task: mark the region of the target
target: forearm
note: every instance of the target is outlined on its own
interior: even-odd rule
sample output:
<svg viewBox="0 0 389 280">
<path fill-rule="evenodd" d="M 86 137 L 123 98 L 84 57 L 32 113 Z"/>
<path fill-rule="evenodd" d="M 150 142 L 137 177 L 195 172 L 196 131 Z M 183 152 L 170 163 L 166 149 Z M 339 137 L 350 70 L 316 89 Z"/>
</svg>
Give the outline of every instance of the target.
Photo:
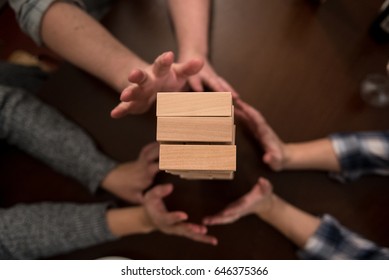
<svg viewBox="0 0 389 280">
<path fill-rule="evenodd" d="M 187 58 L 198 56 L 206 57 L 208 54 L 208 34 L 210 10 L 210 0 L 189 0 L 185 1 L 179 0 L 169 0 L 169 5 L 171 14 L 175 27 L 180 55 L 180 58 L 184 57 Z"/>
<path fill-rule="evenodd" d="M 138 207 L 132 207 L 116 209 L 112 209 L 107 212 L 107 223 L 109 228 L 113 235 L 120 237 L 132 234 L 141 234 L 148 233 L 156 229 L 151 223 L 145 211 L 144 207 L 140 206 Z"/>
<path fill-rule="evenodd" d="M 9 209 L 4 210 L 0 210 L 0 258 L 5 259 L 31 259 L 48 257 L 53 255 L 66 253 L 74 250 L 83 248 L 116 239 L 108 229 L 106 219 L 106 204 L 94 204 L 50 203 L 39 203 L 41 204 L 21 205 L 17 205 Z"/>
<path fill-rule="evenodd" d="M 259 217 L 274 227 L 278 230 L 294 243 L 301 248 L 305 245 L 308 240 L 315 232 L 318 228 L 320 224 L 320 219 L 310 214 L 299 209 L 288 203 L 279 197 L 273 194 L 271 200 L 272 198 L 272 206 L 268 211 L 264 212 L 256 213 Z"/>
<path fill-rule="evenodd" d="M 111 35 L 102 25 L 91 17 L 85 12 L 76 6 L 68 3 L 56 2 L 50 6 L 43 18 L 41 28 L 41 35 L 44 43 L 50 48 L 69 61 L 86 71 L 96 76 L 104 81 L 120 93 L 128 84 L 127 78 L 130 72 L 135 68 L 143 68 L 149 64 L 138 57 Z"/>
<path fill-rule="evenodd" d="M 0 86 L 0 138 L 5 139 L 9 143 L 18 147 L 26 152 L 42 161 L 54 169 L 65 175 L 70 176 L 77 180 L 87 187 L 91 192 L 95 191 L 103 179 L 112 169 L 117 163 L 100 152 L 96 147 L 92 140 L 80 127 L 66 119 L 57 111 L 29 94 L 19 89 Z"/>
<path fill-rule="evenodd" d="M 336 171 L 340 171 L 340 166 L 339 161 L 336 155 L 330 140 L 327 137 L 322 139 L 305 142 L 297 143 L 291 143 L 285 144 L 285 162 L 284 169 L 308 169 L 317 170 Z"/>
</svg>

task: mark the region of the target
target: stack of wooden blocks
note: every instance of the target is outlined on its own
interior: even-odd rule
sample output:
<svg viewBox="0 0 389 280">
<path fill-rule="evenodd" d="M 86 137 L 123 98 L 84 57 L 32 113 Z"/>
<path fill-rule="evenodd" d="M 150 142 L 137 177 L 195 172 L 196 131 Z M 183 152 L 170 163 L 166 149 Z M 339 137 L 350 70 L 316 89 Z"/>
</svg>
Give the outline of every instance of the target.
<svg viewBox="0 0 389 280">
<path fill-rule="evenodd" d="M 234 114 L 232 102 L 232 95 L 228 92 L 165 92 L 157 94 L 157 139 L 160 143 L 159 169 L 178 176 L 182 178 L 187 179 L 233 179 L 234 173 L 236 169 L 236 156 L 235 135 Z"/>
</svg>

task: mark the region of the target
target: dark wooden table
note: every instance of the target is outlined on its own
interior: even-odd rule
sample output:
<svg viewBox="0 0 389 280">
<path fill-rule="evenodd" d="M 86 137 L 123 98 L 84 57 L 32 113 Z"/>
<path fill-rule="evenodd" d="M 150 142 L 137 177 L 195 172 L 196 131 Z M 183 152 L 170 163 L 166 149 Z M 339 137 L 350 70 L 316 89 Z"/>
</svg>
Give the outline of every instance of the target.
<svg viewBox="0 0 389 280">
<path fill-rule="evenodd" d="M 389 108 L 380 109 L 367 106 L 360 98 L 359 91 L 361 81 L 368 73 L 384 73 L 389 56 L 389 46 L 376 44 L 368 35 L 367 30 L 382 1 L 378 0 L 330 0 L 324 5 L 317 7 L 303 0 L 274 0 L 270 1 L 246 0 L 218 0 L 213 3 L 211 33 L 211 57 L 216 70 L 231 83 L 245 100 L 260 109 L 284 141 L 303 141 L 325 136 L 332 132 L 383 129 L 389 129 Z M 315 214 L 331 213 L 345 225 L 384 246 L 389 246 L 389 179 L 384 177 L 368 176 L 346 185 L 331 181 L 324 172 L 288 171 L 275 174 L 261 162 L 262 150 L 238 123 L 237 134 L 237 172 L 234 181 L 186 181 L 167 174 L 159 174 L 155 182 L 173 182 L 176 190 L 166 201 L 169 208 L 188 211 L 191 221 L 200 222 L 203 216 L 215 213 L 248 191 L 259 176 L 265 176 L 272 181 L 278 194 L 298 207 Z M 219 238 L 219 245 L 214 247 L 197 243 L 181 238 L 155 233 L 145 236 L 134 236 L 55 257 L 61 259 L 88 259 L 111 255 L 118 255 L 136 259 L 295 259 L 296 247 L 272 227 L 251 215 L 231 225 L 212 227 L 209 232 Z M 120 120 L 112 120 L 108 114 L 118 101 L 118 95 L 98 80 L 65 63 L 40 92 L 42 98 L 86 129 L 95 139 L 101 149 L 114 158 L 121 161 L 133 160 L 143 145 L 154 140 L 156 125 L 155 108 L 143 116 L 130 116 Z M 56 173 L 18 150 L 5 146 L 0 162 L 1 202 L 5 208 L 18 202 L 53 201 L 87 202 L 111 199 L 107 194 L 90 195 L 77 182 Z M 149 61 L 165 50 L 176 50 L 175 40 L 165 1 L 140 0 L 126 1 L 119 1 L 103 22 L 127 46 Z"/>
</svg>

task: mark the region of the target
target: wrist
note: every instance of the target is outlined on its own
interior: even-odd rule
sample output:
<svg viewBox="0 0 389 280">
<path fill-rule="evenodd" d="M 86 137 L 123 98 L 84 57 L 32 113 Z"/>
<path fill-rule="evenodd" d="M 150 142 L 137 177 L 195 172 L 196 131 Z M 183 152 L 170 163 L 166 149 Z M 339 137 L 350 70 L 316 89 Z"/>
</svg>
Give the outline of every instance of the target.
<svg viewBox="0 0 389 280">
<path fill-rule="evenodd" d="M 138 207 L 131 207 L 116 209 L 111 209 L 107 211 L 106 216 L 108 227 L 112 234 L 118 237 L 120 237 L 132 234 L 146 234 L 151 232 L 155 230 L 155 226 L 151 222 L 144 208 L 140 206 Z"/>
<path fill-rule="evenodd" d="M 110 170 L 102 180 L 100 184 L 101 188 L 105 190 L 110 191 L 111 188 L 115 181 L 116 177 L 116 171 L 119 165 L 116 165 L 115 167 Z"/>
<path fill-rule="evenodd" d="M 293 168 L 294 163 L 296 160 L 296 151 L 298 151 L 298 149 L 296 149 L 296 145 L 292 143 L 285 143 L 287 144 L 283 144 L 283 152 L 284 156 L 282 165 L 282 169 L 289 169 Z"/>
<path fill-rule="evenodd" d="M 201 59 L 206 60 L 208 56 L 208 51 L 207 47 L 189 47 L 191 48 L 180 47 L 179 50 L 178 61 L 181 62 L 185 62 L 191 59 Z"/>
<path fill-rule="evenodd" d="M 265 221 L 267 221 L 271 220 L 274 215 L 274 214 L 276 211 L 277 206 L 279 203 L 280 198 L 273 193 L 272 193 L 268 199 L 266 205 L 261 205 L 255 209 L 255 214 L 260 218 Z"/>
<path fill-rule="evenodd" d="M 255 215 L 256 215 L 263 220 L 268 219 L 271 217 L 274 210 L 275 205 L 276 206 L 278 198 L 274 193 L 271 193 L 269 197 L 263 202 L 258 204 L 254 211 Z"/>
</svg>

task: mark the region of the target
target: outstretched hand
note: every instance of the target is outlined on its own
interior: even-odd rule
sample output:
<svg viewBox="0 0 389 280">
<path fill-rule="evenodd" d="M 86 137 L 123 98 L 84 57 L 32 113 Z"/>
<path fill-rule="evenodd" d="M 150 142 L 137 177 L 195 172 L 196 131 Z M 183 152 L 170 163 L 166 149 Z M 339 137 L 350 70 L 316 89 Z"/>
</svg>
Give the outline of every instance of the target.
<svg viewBox="0 0 389 280">
<path fill-rule="evenodd" d="M 232 203 L 219 213 L 215 215 L 207 217 L 203 219 L 203 224 L 208 225 L 228 224 L 236 221 L 245 216 L 252 214 L 260 215 L 266 211 L 270 211 L 272 204 L 272 186 L 269 181 L 263 178 L 259 178 L 257 182 L 254 186 L 251 191 L 246 194 L 236 201 Z"/>
<path fill-rule="evenodd" d="M 102 187 L 112 193 L 129 202 L 136 203 L 143 203 L 143 191 L 152 184 L 155 176 L 159 171 L 159 167 L 156 161 L 159 156 L 159 145 L 156 141 L 143 147 L 136 161 L 120 164 L 110 172 L 102 182 Z"/>
<path fill-rule="evenodd" d="M 199 72 L 193 75 L 188 78 L 188 83 L 191 88 L 195 91 L 200 92 L 204 92 L 204 86 L 209 87 L 212 91 L 219 92 L 231 92 L 233 96 L 239 96 L 235 90 L 225 79 L 218 75 L 210 63 L 207 58 L 202 58 L 204 65 Z"/>
<path fill-rule="evenodd" d="M 170 184 L 156 186 L 148 192 L 145 195 L 144 207 L 152 225 L 157 229 L 166 234 L 182 236 L 196 241 L 213 245 L 217 245 L 217 240 L 214 236 L 207 235 L 207 228 L 203 225 L 199 225 L 191 223 L 185 222 L 188 218 L 188 216 L 185 212 L 179 211 L 169 212 L 166 208 L 163 199 L 173 191 L 173 186 Z"/>
<path fill-rule="evenodd" d="M 243 101 L 239 98 L 235 98 L 235 105 L 234 109 L 236 117 L 246 125 L 256 138 L 263 147 L 265 153 L 263 156 L 263 161 L 271 167 L 275 171 L 279 171 L 283 169 L 285 165 L 287 159 L 286 150 L 286 145 L 278 136 L 268 124 L 262 114 L 254 108 Z"/>
<path fill-rule="evenodd" d="M 111 111 L 111 116 L 114 118 L 120 118 L 128 114 L 138 114 L 146 112 L 155 101 L 157 92 L 164 91 L 177 91 L 183 89 L 189 77 L 199 72 L 203 66 L 204 62 L 202 60 L 194 59 L 184 63 L 174 63 L 174 56 L 173 52 L 165 52 L 156 58 L 153 64 L 144 69 L 136 69 L 131 72 L 128 79 L 130 83 L 130 85 L 122 91 L 120 98 L 121 102 Z"/>
</svg>

